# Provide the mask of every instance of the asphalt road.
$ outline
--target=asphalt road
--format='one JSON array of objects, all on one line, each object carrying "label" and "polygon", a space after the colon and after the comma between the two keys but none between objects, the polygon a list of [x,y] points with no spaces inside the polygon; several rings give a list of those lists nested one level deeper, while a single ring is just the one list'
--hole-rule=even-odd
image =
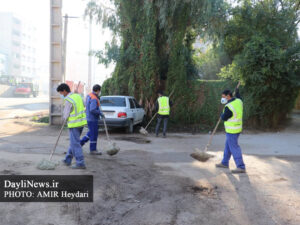
[{"label": "asphalt road", "polygon": [[34,113],[42,111],[48,110],[49,106],[49,100],[48,96],[39,96],[36,98],[0,98],[0,120],[11,119],[17,117],[23,117],[31,115]]}]

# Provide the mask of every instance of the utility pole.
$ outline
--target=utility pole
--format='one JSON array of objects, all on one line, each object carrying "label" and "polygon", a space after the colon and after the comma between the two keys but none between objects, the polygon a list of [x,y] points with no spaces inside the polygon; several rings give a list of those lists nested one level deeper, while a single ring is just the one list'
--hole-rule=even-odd
[{"label": "utility pole", "polygon": [[50,0],[50,69],[49,92],[49,121],[50,125],[57,125],[61,124],[62,110],[62,102],[59,95],[56,91],[57,86],[61,83],[63,78],[62,75],[62,15],[61,11],[62,7],[62,0]]},{"label": "utility pole", "polygon": [[92,91],[91,90],[91,85],[92,69],[92,57],[91,53],[92,47],[92,19],[90,16],[89,27],[89,52],[88,69],[88,92]]},{"label": "utility pole", "polygon": [[64,25],[63,42],[63,47],[62,56],[63,60],[62,65],[62,70],[63,82],[67,81],[66,80],[66,56],[67,42],[67,38],[68,22],[68,14],[65,14],[64,19],[65,19],[64,21]]},{"label": "utility pole", "polygon": [[62,70],[63,82],[67,81],[66,80],[66,64],[67,48],[67,37],[68,27],[68,23],[69,19],[79,18],[81,17],[73,16],[68,16],[68,14],[65,14],[64,19],[64,26],[63,41],[63,45],[62,50],[63,48],[62,55]]}]

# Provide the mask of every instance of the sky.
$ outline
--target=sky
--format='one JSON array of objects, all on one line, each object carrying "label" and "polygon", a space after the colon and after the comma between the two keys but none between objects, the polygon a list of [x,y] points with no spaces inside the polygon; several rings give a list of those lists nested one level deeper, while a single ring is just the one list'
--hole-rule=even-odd
[{"label": "sky", "polygon": [[[66,13],[70,16],[75,16],[80,18],[73,19],[69,19],[68,28],[67,51],[66,79],[70,80],[87,82],[88,67],[89,33],[88,27],[89,22],[84,20],[83,16],[87,0],[63,0],[63,5],[62,14],[65,15]],[[43,76],[47,76],[47,81],[49,77],[49,65],[50,45],[49,41],[50,33],[50,0],[0,0],[0,12],[11,12],[18,17],[27,21],[37,28],[37,64],[40,69]],[[103,49],[105,42],[111,40],[111,33],[107,30],[102,30],[99,25],[92,24],[92,49],[95,50]],[[113,64],[107,69],[102,65],[97,65],[97,60],[93,57],[92,64],[92,83],[97,83],[102,84],[105,79],[109,77],[114,68]]]}]

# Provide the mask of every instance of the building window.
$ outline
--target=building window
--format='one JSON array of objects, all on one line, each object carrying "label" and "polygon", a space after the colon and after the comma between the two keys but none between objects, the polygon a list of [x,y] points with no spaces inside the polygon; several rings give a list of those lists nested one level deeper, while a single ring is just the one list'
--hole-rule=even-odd
[{"label": "building window", "polygon": [[12,32],[13,35],[20,36],[20,32],[14,29]]},{"label": "building window", "polygon": [[20,46],[20,43],[16,41],[13,41],[13,45],[16,46]]},{"label": "building window", "polygon": [[20,20],[16,18],[13,18],[14,23],[16,24],[20,24]]}]

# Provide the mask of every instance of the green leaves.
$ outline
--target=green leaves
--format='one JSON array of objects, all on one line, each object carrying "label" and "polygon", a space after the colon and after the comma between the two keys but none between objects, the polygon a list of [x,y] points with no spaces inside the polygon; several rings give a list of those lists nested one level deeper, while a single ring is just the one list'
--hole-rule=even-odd
[{"label": "green leaves", "polygon": [[300,52],[299,43],[296,37],[297,30],[294,25],[299,19],[299,9],[295,10],[295,5],[296,1],[285,1],[264,0],[260,1],[239,1],[243,3],[233,10],[233,17],[228,23],[225,29],[224,48],[233,60],[232,64],[225,67],[221,70],[220,77],[243,81],[245,85],[245,92],[246,96],[251,96],[245,105],[249,108],[249,117],[253,123],[260,127],[275,128],[280,124],[291,110],[298,93],[300,80],[299,65],[299,58],[296,51]]}]

